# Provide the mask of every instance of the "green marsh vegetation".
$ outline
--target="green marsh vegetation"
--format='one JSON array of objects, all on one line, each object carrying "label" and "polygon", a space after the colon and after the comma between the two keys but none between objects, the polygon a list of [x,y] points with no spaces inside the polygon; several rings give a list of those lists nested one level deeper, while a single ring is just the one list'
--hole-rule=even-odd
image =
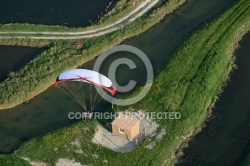
[{"label": "green marsh vegetation", "polygon": [[[9,108],[28,100],[37,95],[53,84],[56,77],[63,71],[68,69],[75,68],[89,61],[106,50],[120,43],[125,39],[139,34],[145,31],[157,23],[167,15],[184,3],[184,0],[163,0],[160,5],[150,13],[142,17],[135,22],[121,30],[111,34],[97,38],[73,41],[74,40],[64,41],[52,41],[40,40],[45,43],[40,45],[51,47],[18,71],[11,73],[9,78],[0,84],[0,109]],[[14,45],[23,44],[35,47],[35,46],[39,45],[37,40],[27,39],[4,39],[1,44],[7,45],[9,44]],[[76,42],[82,45],[82,48],[75,48],[71,46]]]},{"label": "green marsh vegetation", "polygon": [[25,161],[16,155],[0,155],[0,165],[7,166],[24,166],[31,165],[26,161]]},{"label": "green marsh vegetation", "polygon": [[[16,155],[29,158],[33,161],[42,161],[48,163],[55,164],[61,158],[67,158],[83,164],[105,165],[104,160],[108,161],[107,165],[163,165],[173,165],[176,161],[175,152],[185,141],[183,138],[191,136],[197,128],[201,126],[206,117],[208,111],[213,104],[224,83],[233,67],[234,61],[234,52],[242,36],[250,30],[250,5],[247,0],[239,0],[236,4],[212,21],[206,24],[199,30],[192,35],[177,48],[172,53],[171,58],[163,68],[161,72],[156,75],[152,89],[146,97],[138,103],[129,107],[138,110],[142,110],[162,112],[166,111],[181,112],[182,116],[181,120],[168,120],[162,119],[157,121],[162,128],[166,128],[166,133],[160,141],[156,143],[153,149],[148,149],[144,147],[151,141],[147,138],[140,146],[130,153],[117,153],[97,145],[91,143],[91,139],[94,132],[92,129],[92,134],[83,128],[87,125],[94,127],[97,122],[93,121],[82,121],[74,125],[65,128],[42,137],[36,138],[30,141],[15,152]],[[78,138],[80,142],[80,148],[83,152],[82,154],[75,151],[78,147],[71,147],[71,142]],[[124,110],[128,107],[116,107],[115,110]],[[136,93],[140,90],[140,88],[127,96],[120,97],[127,97]],[[100,158],[93,157],[96,153]],[[54,151],[56,147],[60,151]],[[36,153],[33,152],[36,148]]]}]

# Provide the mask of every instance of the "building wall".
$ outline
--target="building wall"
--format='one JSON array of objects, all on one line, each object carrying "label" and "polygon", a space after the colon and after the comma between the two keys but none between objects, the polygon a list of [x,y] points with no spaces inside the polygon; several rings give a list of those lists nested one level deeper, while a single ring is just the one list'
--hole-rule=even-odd
[{"label": "building wall", "polygon": [[133,127],[131,130],[131,131],[130,135],[132,139],[138,135],[139,133],[140,126],[140,122],[138,121]]}]

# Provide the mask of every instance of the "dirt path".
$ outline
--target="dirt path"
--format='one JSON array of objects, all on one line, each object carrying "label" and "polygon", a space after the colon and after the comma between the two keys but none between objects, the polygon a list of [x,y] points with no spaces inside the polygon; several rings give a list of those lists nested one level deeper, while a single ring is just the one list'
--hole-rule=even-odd
[{"label": "dirt path", "polygon": [[[135,9],[129,14],[121,19],[111,24],[104,27],[93,30],[84,31],[80,32],[26,32],[22,31],[14,32],[1,32],[0,30],[0,35],[4,35],[5,36],[0,36],[0,39],[14,39],[12,38],[21,39],[25,38],[32,39],[37,39],[56,40],[77,39],[91,38],[100,36],[108,34],[116,31],[121,29],[126,26],[132,23],[155,6],[159,1],[160,0],[146,0],[143,2]],[[36,35],[47,35],[45,36],[34,36]],[[67,35],[65,36],[59,36],[61,35]],[[52,36],[55,35],[57,36]]]}]

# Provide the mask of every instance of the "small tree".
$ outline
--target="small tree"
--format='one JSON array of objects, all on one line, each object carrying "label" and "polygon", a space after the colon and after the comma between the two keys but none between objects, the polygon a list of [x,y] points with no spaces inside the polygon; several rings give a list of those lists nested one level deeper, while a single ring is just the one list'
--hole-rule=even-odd
[{"label": "small tree", "polygon": [[9,71],[8,77],[9,76],[10,77],[14,77],[15,75],[16,74],[12,71]]}]

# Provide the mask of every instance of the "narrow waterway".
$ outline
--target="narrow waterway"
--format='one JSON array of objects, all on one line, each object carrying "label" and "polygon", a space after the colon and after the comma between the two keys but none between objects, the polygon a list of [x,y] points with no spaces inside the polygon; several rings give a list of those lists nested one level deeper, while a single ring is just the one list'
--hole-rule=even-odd
[{"label": "narrow waterway", "polygon": [[6,0],[0,0],[0,24],[17,23],[43,24],[48,25],[61,25],[71,27],[78,27],[87,26],[91,25],[90,21],[94,22],[98,19],[98,15],[100,17],[105,14],[106,10],[111,9],[116,1],[113,2],[111,6],[107,9],[107,6],[109,6],[109,2],[111,2],[114,0],[90,0],[92,1],[86,0],[52,0],[24,0],[26,1],[14,0],[10,1]]},{"label": "narrow waterway", "polygon": [[39,54],[45,50],[45,49],[36,48],[26,47],[7,46],[0,46],[0,82],[6,79],[7,78],[10,71],[14,71],[14,72],[18,70],[27,63],[34,58]]},{"label": "narrow waterway", "polygon": [[[68,112],[82,111],[82,109],[73,101],[58,89],[52,86],[47,90],[33,99],[27,104],[20,105],[14,108],[0,111],[0,153],[7,153],[11,152],[19,147],[21,143],[22,143],[30,138],[41,135],[64,126],[74,123],[74,121],[68,119]],[[139,36],[131,38],[123,42],[123,44],[127,44],[138,47],[140,49],[145,52],[151,61],[155,71],[159,70],[169,57],[169,53],[186,37],[203,23],[210,19],[232,3],[232,1],[224,0],[213,0],[209,1],[205,0],[188,0],[188,2],[179,9],[164,19],[163,21]],[[119,77],[119,83],[127,84],[130,79],[134,79],[140,83],[143,83],[145,79],[145,68],[142,62],[134,56],[126,53],[122,53],[118,56],[112,55],[109,60],[106,60],[102,68],[102,72],[105,73],[111,61],[121,57],[129,58],[137,64],[137,69],[131,70],[126,66],[121,66],[117,72],[116,72]],[[94,60],[83,66],[91,69],[94,62]],[[105,106],[101,109],[105,110]]]},{"label": "narrow waterway", "polygon": [[249,121],[250,117],[250,87],[249,89],[250,81],[249,67],[250,59],[250,33],[249,33],[243,37],[243,38],[239,45],[240,46],[236,53],[236,63],[238,68],[231,75],[230,80],[220,97],[220,100],[216,104],[211,117],[202,132],[193,137],[189,144],[191,144],[189,148],[184,150],[185,154],[183,158],[183,163],[179,164],[181,166],[187,165],[220,166],[226,166],[237,165],[241,159],[249,153],[248,149],[247,149],[250,143],[250,125]]}]

